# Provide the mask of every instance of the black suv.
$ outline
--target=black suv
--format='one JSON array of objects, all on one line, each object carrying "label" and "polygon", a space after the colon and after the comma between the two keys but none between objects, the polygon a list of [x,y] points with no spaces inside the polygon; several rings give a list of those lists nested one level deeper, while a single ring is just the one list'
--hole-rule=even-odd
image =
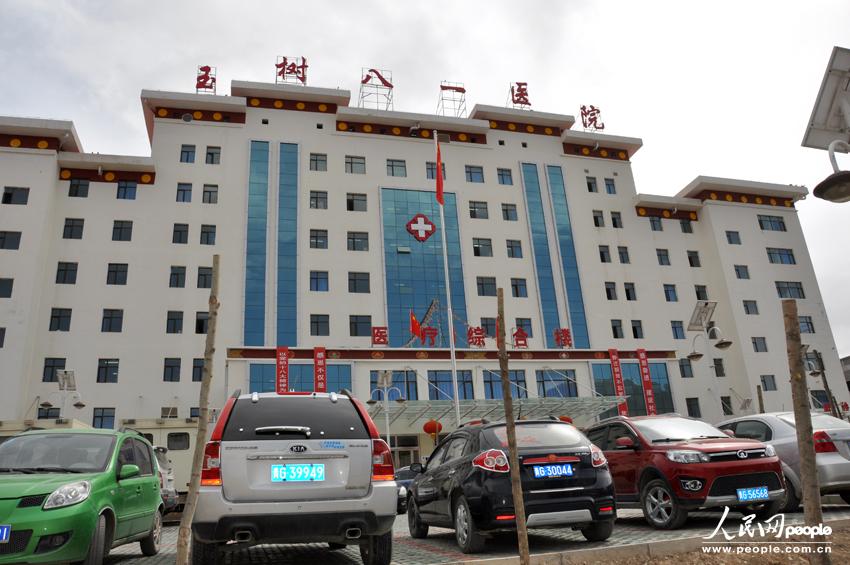
[{"label": "black suv", "polygon": [[[408,525],[412,538],[426,538],[430,526],[454,528],[458,545],[465,554],[482,550],[487,534],[516,528],[507,451],[507,433],[505,424],[477,421],[463,426],[446,437],[435,449],[425,466],[413,464],[410,469],[419,473],[411,485],[408,503]],[[517,442],[527,526],[532,527],[557,527],[568,526],[580,531],[589,541],[603,541],[611,535],[616,515],[613,484],[604,454],[572,425],[554,420],[517,422]]]}]

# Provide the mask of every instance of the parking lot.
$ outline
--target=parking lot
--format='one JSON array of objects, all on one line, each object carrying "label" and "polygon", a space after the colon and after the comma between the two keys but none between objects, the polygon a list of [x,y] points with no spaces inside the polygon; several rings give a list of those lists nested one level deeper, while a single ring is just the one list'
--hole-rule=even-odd
[{"label": "parking lot", "polygon": [[[690,538],[711,533],[717,525],[720,515],[716,512],[694,512],[683,529],[671,531],[656,530],[648,526],[639,510],[622,510],[612,537],[604,543],[587,543],[581,534],[567,529],[532,529],[529,533],[530,546],[534,554],[587,549],[597,547],[611,547],[642,543]],[[393,563],[419,565],[447,563],[516,555],[516,540],[514,534],[503,534],[490,541],[485,551],[475,555],[466,555],[458,551],[452,530],[432,528],[427,540],[416,540],[409,537],[405,515],[396,519],[394,531]],[[251,564],[269,564],[314,565],[318,563],[333,565],[361,564],[357,546],[350,546],[344,550],[329,551],[324,544],[286,546],[258,546],[230,554],[226,562],[234,565]],[[161,565],[174,563],[176,550],[177,526],[169,526],[164,531],[162,552],[156,557],[146,558],[141,555],[137,544],[120,547],[112,552],[106,563],[126,565]],[[826,504],[824,508],[825,521],[850,519],[850,506]],[[803,511],[786,516],[786,524],[802,523]]]}]

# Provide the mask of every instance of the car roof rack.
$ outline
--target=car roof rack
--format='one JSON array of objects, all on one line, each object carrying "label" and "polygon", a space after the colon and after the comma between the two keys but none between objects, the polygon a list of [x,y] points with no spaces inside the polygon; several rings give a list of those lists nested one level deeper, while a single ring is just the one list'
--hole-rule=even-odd
[{"label": "car roof rack", "polygon": [[125,426],[123,426],[117,431],[120,433],[134,433],[143,437],[144,437],[144,434],[140,431],[134,428]]}]

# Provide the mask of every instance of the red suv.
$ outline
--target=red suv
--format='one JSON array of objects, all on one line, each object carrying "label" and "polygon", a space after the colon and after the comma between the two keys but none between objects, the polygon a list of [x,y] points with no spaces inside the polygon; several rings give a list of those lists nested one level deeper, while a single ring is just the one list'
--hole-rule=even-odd
[{"label": "red suv", "polygon": [[784,495],[784,485],[780,463],[772,446],[754,440],[734,438],[708,423],[676,415],[629,417],[616,417],[605,420],[585,431],[588,438],[604,452],[613,478],[618,507],[640,506],[647,521],[654,527],[661,529],[674,529],[682,526],[686,520],[688,511],[705,508],[726,506],[744,508],[762,517],[771,516],[780,511]]}]

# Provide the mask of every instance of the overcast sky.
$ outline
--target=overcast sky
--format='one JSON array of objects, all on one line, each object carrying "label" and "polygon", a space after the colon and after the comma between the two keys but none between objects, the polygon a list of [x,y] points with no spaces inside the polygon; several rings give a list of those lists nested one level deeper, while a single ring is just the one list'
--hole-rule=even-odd
[{"label": "overcast sky", "polygon": [[[833,45],[850,46],[850,3],[845,0],[773,1],[535,1],[316,1],[74,1],[1,0],[0,9],[0,114],[73,120],[87,152],[149,155],[139,97],[141,88],[192,92],[197,64],[218,66],[219,93],[228,93],[231,79],[272,82],[276,55],[304,55],[309,59],[309,85],[350,89],[356,95],[361,67],[392,69],[396,111],[435,112],[439,80],[459,81],[466,84],[469,109],[475,103],[504,105],[510,81],[526,81],[534,109],[578,116],[580,104],[601,106],[607,133],[643,138],[644,145],[632,161],[638,192],[673,195],[699,174],[808,186],[810,190],[830,172],[826,152],[802,148],[800,143]],[[810,197],[797,205],[840,354],[850,354],[850,272],[847,247],[850,242],[850,204],[834,205]],[[839,159],[849,169],[850,158]]]}]

